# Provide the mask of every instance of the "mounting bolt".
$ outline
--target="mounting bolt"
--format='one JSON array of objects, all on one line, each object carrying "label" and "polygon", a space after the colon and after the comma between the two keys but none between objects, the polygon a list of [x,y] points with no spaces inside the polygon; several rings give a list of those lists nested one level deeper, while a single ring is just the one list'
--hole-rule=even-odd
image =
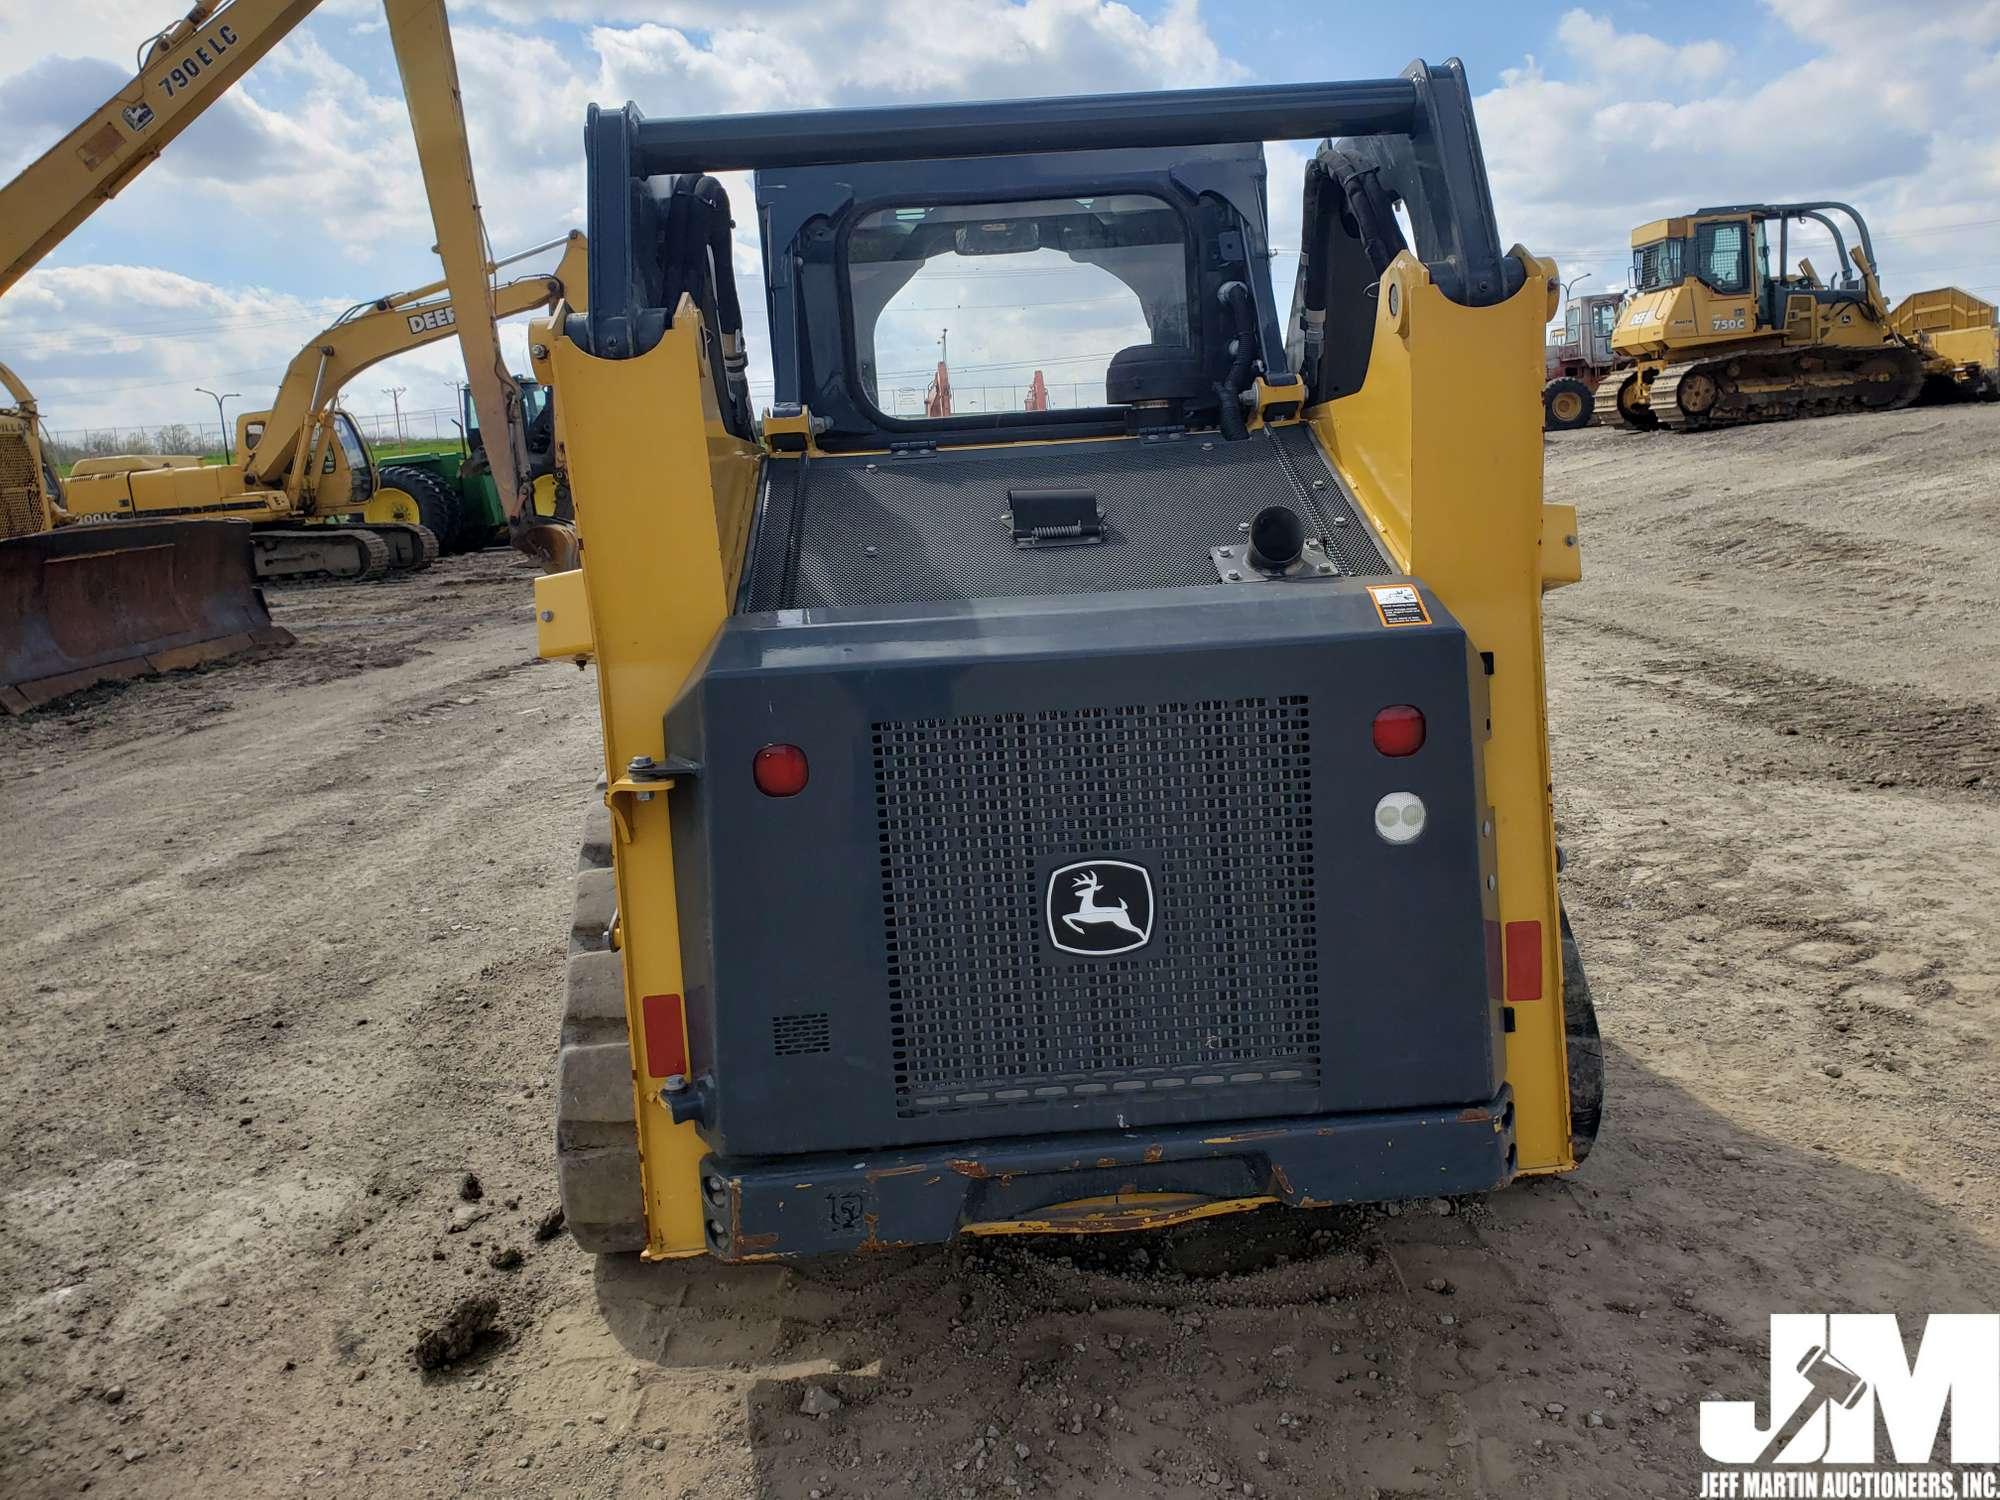
[{"label": "mounting bolt", "polygon": [[676,1094],[685,1092],[688,1087],[688,1078],[682,1074],[673,1074],[665,1078],[663,1085],[663,1093]]},{"label": "mounting bolt", "polygon": [[1326,480],[1317,478],[1312,481],[1312,488],[1317,491],[1323,491],[1326,487]]},{"label": "mounting bolt", "polygon": [[532,346],[530,351],[532,359],[541,360],[546,359],[550,353],[547,345],[538,343]]},{"label": "mounting bolt", "polygon": [[864,554],[870,558],[878,556],[878,548],[874,545],[868,545],[864,547]]},{"label": "mounting bolt", "polygon": [[1247,521],[1243,521],[1238,524],[1239,533],[1248,533],[1250,529],[1250,523]]},{"label": "mounting bolt", "polygon": [[1319,565],[1318,571],[1322,574],[1332,574],[1336,571],[1332,564],[1323,563]]},{"label": "mounting bolt", "polygon": [[554,611],[545,609],[539,612],[538,617],[544,623],[552,622],[554,618]]},{"label": "mounting bolt", "polygon": [[1235,582],[1242,580],[1242,574],[1236,570],[1231,570],[1225,575],[1227,581]]}]

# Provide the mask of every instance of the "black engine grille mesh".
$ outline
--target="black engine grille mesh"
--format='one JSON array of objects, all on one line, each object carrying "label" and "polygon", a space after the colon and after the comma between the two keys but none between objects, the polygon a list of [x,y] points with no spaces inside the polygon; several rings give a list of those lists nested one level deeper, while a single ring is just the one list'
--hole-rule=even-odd
[{"label": "black engine grille mesh", "polygon": [[[1207,1108],[1188,1096],[1208,1090],[1216,1113],[1241,1107],[1244,1095],[1315,1089],[1319,1074],[1319,1001],[1311,802],[1310,705],[1305,697],[1261,697],[876,723],[873,738],[898,1113],[906,1117],[955,1110],[1045,1105],[1098,1098],[1143,1115],[1146,1102],[1174,1095],[1176,1111]],[[1119,855],[1141,859],[1152,871],[1156,905],[1152,942],[1130,956],[1070,961],[1053,952],[1042,935],[1044,877],[1057,863]]]},{"label": "black engine grille mesh", "polygon": [[[1266,504],[1295,506],[1349,575],[1378,577],[1391,571],[1307,426],[1272,428],[1238,443],[1199,433],[1151,441],[1111,440],[939,451],[908,457],[820,457],[767,463],[742,608],[753,611],[793,607],[866,606],[1173,586],[1218,586],[1208,549],[1240,541],[1239,526]],[[1011,487],[1092,489],[1107,515],[1105,544],[1016,550],[1002,520]]]}]

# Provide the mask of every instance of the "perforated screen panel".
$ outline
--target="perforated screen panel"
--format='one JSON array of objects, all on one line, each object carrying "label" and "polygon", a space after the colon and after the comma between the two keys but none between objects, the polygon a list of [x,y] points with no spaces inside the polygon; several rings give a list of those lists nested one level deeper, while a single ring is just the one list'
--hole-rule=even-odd
[{"label": "perforated screen panel", "polygon": [[[1142,1119],[1145,1101],[1209,1090],[1219,1111],[1273,1107],[1271,1097],[1316,1089],[1320,1067],[1320,996],[1312,824],[1311,705],[1305,696],[1271,696],[876,723],[872,725],[897,1112],[907,1116],[1097,1099],[1128,1103]],[[1094,858],[1134,860],[1151,873],[1153,932],[1144,947],[1123,956],[1081,959],[1056,952],[1045,930],[1048,879],[1059,867]]]}]

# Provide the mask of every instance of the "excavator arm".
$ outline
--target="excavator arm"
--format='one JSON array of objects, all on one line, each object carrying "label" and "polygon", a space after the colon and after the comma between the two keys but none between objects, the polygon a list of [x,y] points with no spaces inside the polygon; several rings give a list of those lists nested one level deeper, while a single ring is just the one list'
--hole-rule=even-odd
[{"label": "excavator arm", "polygon": [[466,131],[454,51],[443,0],[385,0],[385,11],[432,214],[446,284],[459,311],[457,323],[472,402],[486,439],[486,452],[515,547],[540,558],[551,572],[575,567],[579,552],[573,527],[536,516],[520,397],[498,344],[492,286],[485,273],[489,254]]},{"label": "excavator arm", "polygon": [[136,76],[0,191],[0,295],[4,293],[91,214],[123,188],[249,69],[315,9],[320,0],[203,0],[145,44]]},{"label": "excavator arm", "polygon": [[[308,461],[317,451],[317,438],[343,386],[379,362],[463,332],[454,300],[444,279],[357,306],[305,344],[291,361],[269,411],[238,419],[257,428],[256,442],[243,445],[246,483],[284,487],[296,497],[316,466]],[[585,296],[586,247],[582,231],[484,266],[480,284],[486,291],[481,317],[502,318],[553,307],[560,299],[575,303]],[[506,267],[561,246],[564,252],[555,270],[495,284],[494,277]]]}]

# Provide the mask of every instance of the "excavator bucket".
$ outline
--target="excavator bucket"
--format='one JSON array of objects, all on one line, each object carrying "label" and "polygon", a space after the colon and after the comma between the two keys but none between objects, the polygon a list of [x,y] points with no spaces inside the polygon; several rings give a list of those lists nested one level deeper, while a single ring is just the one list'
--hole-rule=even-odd
[{"label": "excavator bucket", "polygon": [[262,593],[254,584],[249,525],[235,521],[203,520],[78,525],[0,541],[0,706],[14,715],[99,682],[197,666],[259,646],[291,644],[291,633],[272,624]]}]

